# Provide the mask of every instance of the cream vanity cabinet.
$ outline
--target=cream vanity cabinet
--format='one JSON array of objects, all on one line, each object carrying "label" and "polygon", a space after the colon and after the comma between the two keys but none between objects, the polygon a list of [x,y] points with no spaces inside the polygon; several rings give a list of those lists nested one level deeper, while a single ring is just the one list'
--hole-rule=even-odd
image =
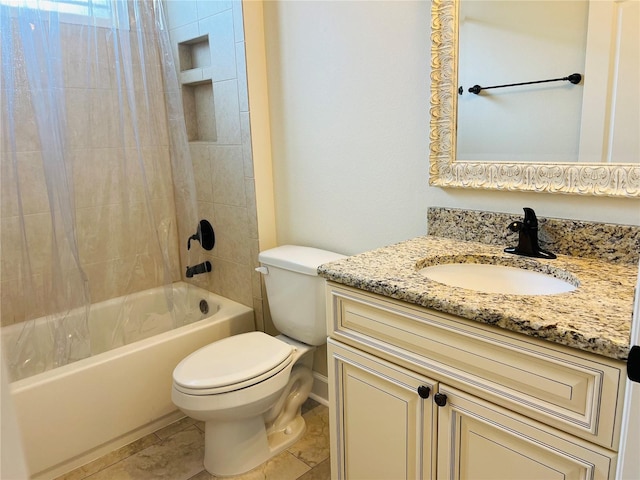
[{"label": "cream vanity cabinet", "polygon": [[332,478],[353,480],[433,478],[444,479],[614,479],[624,383],[623,363],[362,291],[328,282],[328,317],[330,338],[328,342]]}]

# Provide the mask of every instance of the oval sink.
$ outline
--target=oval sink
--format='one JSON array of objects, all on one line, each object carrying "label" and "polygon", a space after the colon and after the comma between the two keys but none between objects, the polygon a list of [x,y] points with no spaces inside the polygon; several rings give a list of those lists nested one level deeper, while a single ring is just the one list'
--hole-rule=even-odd
[{"label": "oval sink", "polygon": [[535,271],[501,265],[472,263],[451,263],[434,265],[423,268],[417,271],[430,279],[450,286],[462,288],[488,293],[523,295],[550,295],[569,292],[575,290],[576,286],[564,280]]}]

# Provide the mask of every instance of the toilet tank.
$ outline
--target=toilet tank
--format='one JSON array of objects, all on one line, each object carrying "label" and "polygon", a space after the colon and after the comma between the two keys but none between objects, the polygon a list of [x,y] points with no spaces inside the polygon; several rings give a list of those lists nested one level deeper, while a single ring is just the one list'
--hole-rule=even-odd
[{"label": "toilet tank", "polygon": [[258,260],[267,271],[260,269],[264,275],[268,301],[272,319],[275,326],[282,334],[309,345],[321,345],[326,343],[327,331],[325,313],[325,280],[317,275],[317,266],[346,257],[336,253],[310,247],[286,245],[261,252]]}]

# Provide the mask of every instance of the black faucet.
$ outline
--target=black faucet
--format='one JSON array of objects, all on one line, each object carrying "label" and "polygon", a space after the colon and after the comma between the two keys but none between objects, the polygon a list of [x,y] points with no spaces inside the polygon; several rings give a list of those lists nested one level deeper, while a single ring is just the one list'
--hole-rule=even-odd
[{"label": "black faucet", "polygon": [[204,262],[194,266],[187,266],[186,271],[186,277],[191,279],[194,275],[209,272],[212,270],[212,264],[208,261]]},{"label": "black faucet", "polygon": [[535,213],[533,209],[526,207],[524,209],[524,220],[511,222],[507,227],[510,231],[519,233],[519,239],[517,247],[509,247],[504,249],[505,253],[510,253],[532,257],[550,259],[555,259],[556,255],[540,248],[538,241],[538,221]]}]

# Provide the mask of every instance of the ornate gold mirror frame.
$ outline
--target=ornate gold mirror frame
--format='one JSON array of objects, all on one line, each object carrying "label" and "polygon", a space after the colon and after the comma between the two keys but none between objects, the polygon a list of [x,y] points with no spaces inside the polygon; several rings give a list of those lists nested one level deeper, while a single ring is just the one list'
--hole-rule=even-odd
[{"label": "ornate gold mirror frame", "polygon": [[456,161],[457,70],[458,6],[460,0],[432,0],[431,70],[430,171],[429,183],[434,186],[557,193],[627,197],[640,197],[640,165],[629,164],[567,163],[525,163]]}]

